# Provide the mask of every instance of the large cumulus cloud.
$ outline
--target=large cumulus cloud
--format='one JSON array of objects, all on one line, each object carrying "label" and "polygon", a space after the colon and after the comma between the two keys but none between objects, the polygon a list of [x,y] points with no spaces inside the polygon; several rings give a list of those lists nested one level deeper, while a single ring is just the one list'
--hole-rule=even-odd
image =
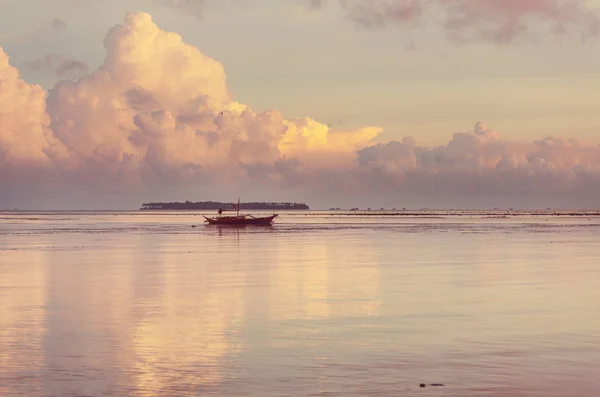
[{"label": "large cumulus cloud", "polygon": [[0,207],[50,207],[83,206],[77,200],[98,199],[94,206],[111,206],[126,198],[140,200],[159,198],[187,199],[201,191],[204,198],[223,199],[218,193],[248,191],[257,199],[290,198],[289,192],[316,203],[343,198],[349,203],[372,195],[393,202],[399,197],[435,196],[441,201],[450,196],[476,197],[481,195],[600,198],[598,189],[600,148],[551,137],[529,143],[507,141],[480,123],[470,132],[456,133],[446,145],[433,148],[419,146],[413,138],[382,144],[372,143],[381,131],[378,127],[367,127],[354,131],[334,130],[310,118],[287,119],[277,111],[256,113],[249,107],[234,100],[228,88],[223,65],[183,42],[179,35],[159,29],[147,13],[127,14],[125,24],[112,28],[105,39],[106,60],[98,70],[76,79],[62,81],[47,93],[39,86],[26,83],[9,61],[9,56],[0,50]]},{"label": "large cumulus cloud", "polygon": [[328,154],[346,155],[367,144],[380,130],[376,128],[343,132],[331,132],[328,127],[309,118],[287,120],[277,111],[257,113],[245,105],[233,101],[227,85],[223,65],[183,42],[178,34],[159,29],[147,13],[129,13],[125,23],[110,30],[104,42],[107,53],[104,64],[96,71],[79,79],[60,81],[47,95],[41,87],[24,83],[4,52],[0,52],[0,157],[2,192],[0,198],[14,196],[24,184],[30,193],[39,184],[23,174],[27,169],[46,183],[57,180],[56,188],[67,191],[72,183],[82,188],[119,191],[186,184],[232,183],[256,178],[282,182],[281,171],[289,169],[289,164],[302,160],[302,172],[316,168]]}]

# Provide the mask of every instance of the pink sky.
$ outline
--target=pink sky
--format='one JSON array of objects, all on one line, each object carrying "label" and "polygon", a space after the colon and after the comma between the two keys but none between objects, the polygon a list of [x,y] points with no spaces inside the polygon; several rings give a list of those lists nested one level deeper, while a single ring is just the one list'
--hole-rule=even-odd
[{"label": "pink sky", "polygon": [[[45,56],[28,66],[54,69],[59,80],[50,90],[25,81],[5,50],[0,51],[0,208],[136,208],[143,201],[172,200],[228,200],[239,195],[249,200],[278,200],[305,201],[315,209],[333,206],[477,208],[502,207],[597,207],[600,191],[600,148],[596,142],[578,138],[575,130],[572,137],[543,135],[536,139],[520,139],[491,129],[476,118],[460,132],[447,131],[445,143],[432,144],[405,133],[390,140],[377,120],[361,126],[331,126],[307,116],[287,117],[278,110],[257,110],[236,100],[235,87],[228,84],[225,65],[186,43],[179,34],[161,29],[148,13],[128,13],[125,22],[110,29],[104,40],[105,60],[95,70],[77,58],[65,55]],[[349,19],[360,25],[378,29],[412,24],[437,10],[439,26],[445,30],[448,41],[481,40],[502,46],[534,31],[528,21],[533,17],[543,22],[537,31],[549,35],[564,35],[574,29],[586,37],[596,35],[597,16],[581,2],[481,0],[477,3],[460,0],[378,2],[346,1],[339,3]],[[312,13],[320,13],[335,3],[312,2]],[[66,29],[59,18],[47,28],[53,31]]]}]

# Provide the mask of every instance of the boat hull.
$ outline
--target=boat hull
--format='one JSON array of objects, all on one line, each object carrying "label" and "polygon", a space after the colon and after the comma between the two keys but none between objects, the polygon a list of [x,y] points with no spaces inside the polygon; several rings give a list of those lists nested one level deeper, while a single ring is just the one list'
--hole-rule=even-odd
[{"label": "boat hull", "polygon": [[277,214],[271,216],[265,217],[259,217],[237,216],[226,217],[210,218],[204,216],[209,225],[270,225],[274,219],[274,218],[278,216]]}]

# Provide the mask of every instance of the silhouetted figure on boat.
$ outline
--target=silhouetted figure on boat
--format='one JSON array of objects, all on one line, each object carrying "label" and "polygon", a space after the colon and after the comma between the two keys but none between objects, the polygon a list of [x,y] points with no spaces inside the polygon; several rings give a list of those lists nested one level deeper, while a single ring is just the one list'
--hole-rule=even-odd
[{"label": "silhouetted figure on boat", "polygon": [[[237,205],[233,204],[234,211],[236,211],[236,216],[226,216],[222,217],[221,215],[223,211],[221,206],[218,211],[219,216],[214,218],[209,218],[203,215],[203,216],[209,224],[230,225],[270,225],[274,218],[278,216],[276,213],[270,216],[260,217],[256,217],[252,215],[246,214],[240,215],[240,201],[238,197]],[[225,211],[231,211],[230,209]]]}]

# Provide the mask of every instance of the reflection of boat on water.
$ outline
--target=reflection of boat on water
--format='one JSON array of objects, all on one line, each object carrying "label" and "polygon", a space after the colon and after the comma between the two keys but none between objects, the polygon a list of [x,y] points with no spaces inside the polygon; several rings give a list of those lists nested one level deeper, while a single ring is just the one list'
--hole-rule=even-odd
[{"label": "reflection of boat on water", "polygon": [[257,217],[248,214],[244,215],[239,215],[240,206],[239,197],[238,199],[238,203],[234,210],[236,211],[236,216],[222,216],[222,212],[225,210],[219,209],[219,216],[211,218],[204,216],[209,225],[270,225],[273,220],[279,215],[275,214],[269,216],[261,217]]}]

